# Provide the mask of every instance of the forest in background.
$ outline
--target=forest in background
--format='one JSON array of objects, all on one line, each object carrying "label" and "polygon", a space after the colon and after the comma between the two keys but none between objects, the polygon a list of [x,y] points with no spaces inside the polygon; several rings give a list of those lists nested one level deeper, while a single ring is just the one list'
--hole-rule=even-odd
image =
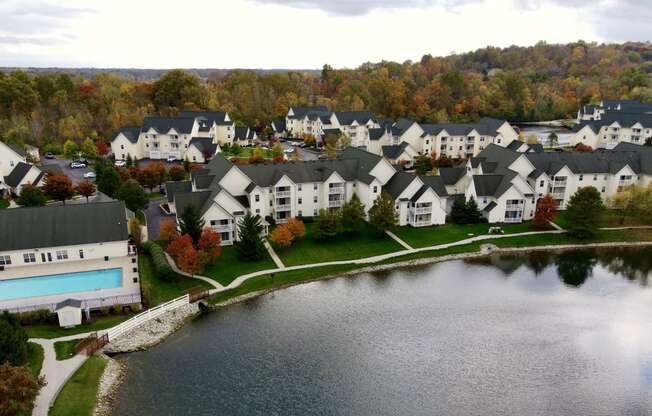
[{"label": "forest in background", "polygon": [[198,74],[192,71],[170,70],[155,80],[139,80],[127,75],[99,69],[97,73],[44,70],[22,70],[0,71],[0,140],[11,143],[27,143],[40,146],[70,139],[79,143],[87,137],[97,141],[108,141],[120,127],[139,126],[146,115],[176,115],[180,110],[206,109],[227,111],[238,124],[251,126],[260,131],[274,118],[283,117],[291,105],[327,105],[332,111],[369,110],[380,116],[394,118],[407,117],[422,122],[468,121],[487,116],[516,121],[538,121],[575,117],[579,106],[604,99],[624,98],[652,102],[652,43],[599,44],[580,41],[564,45],[539,43],[532,47],[484,48],[472,52],[444,57],[423,56],[420,61],[366,63],[354,69],[337,69],[325,65],[321,71],[303,71],[219,70]]}]

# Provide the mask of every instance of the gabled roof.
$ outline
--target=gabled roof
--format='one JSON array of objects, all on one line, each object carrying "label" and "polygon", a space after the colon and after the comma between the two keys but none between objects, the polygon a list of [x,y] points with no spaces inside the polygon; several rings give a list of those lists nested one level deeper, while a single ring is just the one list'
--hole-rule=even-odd
[{"label": "gabled roof", "polygon": [[367,124],[366,123],[371,120],[374,121],[375,117],[373,113],[369,111],[350,111],[346,112],[336,112],[335,114],[338,120],[341,125],[351,125],[354,121],[361,125]]},{"label": "gabled roof", "polygon": [[372,128],[368,129],[369,134],[369,138],[371,141],[375,141],[380,140],[387,131],[388,130],[384,127],[380,127],[382,128]]},{"label": "gabled roof", "polygon": [[218,143],[213,143],[213,139],[208,137],[193,137],[189,143],[189,146],[193,146],[197,148],[203,155],[208,154],[212,156],[217,152],[218,147]]},{"label": "gabled roof", "polygon": [[466,172],[466,168],[462,167],[445,167],[443,168],[438,168],[438,174],[441,178],[443,183],[446,185],[452,185],[456,184],[459,180],[465,176]]},{"label": "gabled roof", "polygon": [[125,127],[121,129],[113,136],[112,141],[115,141],[120,134],[121,134],[127,138],[131,143],[137,143],[140,132],[140,127]]},{"label": "gabled roof", "polygon": [[319,117],[320,116],[330,116],[331,113],[326,106],[302,107],[294,107],[294,106],[290,108],[294,114],[293,116],[288,116],[288,118],[295,119],[302,119],[307,116]]},{"label": "gabled roof", "polygon": [[183,181],[177,182],[169,181],[165,183],[166,196],[169,203],[173,202],[176,194],[180,193],[189,192],[192,190],[192,185],[190,181]]},{"label": "gabled roof", "polygon": [[33,165],[22,162],[19,162],[10,173],[10,174],[4,177],[4,182],[8,185],[13,188],[17,187],[22,181],[27,174],[31,169]]},{"label": "gabled roof", "polygon": [[145,117],[141,131],[144,132],[153,129],[160,134],[167,134],[172,129],[173,129],[180,134],[191,134],[195,122],[195,118],[189,117],[153,117]]},{"label": "gabled roof", "polygon": [[384,186],[384,190],[388,192],[396,200],[402,192],[415,180],[417,180],[416,176],[404,172],[398,171],[392,177]]},{"label": "gabled roof", "polygon": [[407,142],[402,142],[398,145],[390,145],[382,146],[382,150],[383,156],[389,159],[396,159],[401,156],[401,155],[409,145]]},{"label": "gabled roof", "polygon": [[0,210],[0,236],[0,251],[6,251],[87,244],[128,240],[128,234],[125,204],[121,201],[90,204],[74,204],[54,206],[19,208]]},{"label": "gabled roof", "polygon": [[274,119],[271,124],[271,127],[274,132],[278,133],[282,133],[286,132],[286,123],[285,119]]},{"label": "gabled roof", "polygon": [[23,158],[26,157],[26,153],[23,147],[19,145],[15,144],[7,144],[8,148],[9,147],[16,153]]},{"label": "gabled roof", "polygon": [[495,174],[473,175],[473,182],[477,197],[478,196],[490,196],[498,198],[504,194],[507,190],[513,186],[511,181],[518,173],[511,171],[507,171],[507,173],[501,174]]},{"label": "gabled roof", "polygon": [[518,151],[519,147],[520,148],[526,143],[519,141],[521,140],[514,140],[506,146],[509,149],[514,151]]},{"label": "gabled roof", "polygon": [[63,301],[58,303],[57,303],[55,307],[55,311],[57,311],[67,307],[81,308],[82,304],[82,300],[72,299],[67,299]]},{"label": "gabled roof", "polygon": [[405,118],[402,118],[392,125],[392,133],[397,136],[401,135],[406,131],[414,124],[416,124],[416,122]]},{"label": "gabled roof", "polygon": [[425,185],[431,188],[437,195],[441,197],[448,196],[448,193],[445,187],[445,184],[441,176],[433,176],[419,175],[419,177]]},{"label": "gabled roof", "polygon": [[479,135],[495,136],[498,129],[507,121],[503,120],[485,117],[474,123],[450,123],[428,124],[420,124],[421,128],[427,133],[432,135],[436,135],[445,130],[449,135],[456,136],[464,136],[470,134],[474,129]]}]

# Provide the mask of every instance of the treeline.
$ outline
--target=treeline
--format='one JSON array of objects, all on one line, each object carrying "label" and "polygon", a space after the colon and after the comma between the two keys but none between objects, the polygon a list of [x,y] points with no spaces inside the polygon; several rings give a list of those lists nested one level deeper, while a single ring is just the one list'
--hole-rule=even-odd
[{"label": "treeline", "polygon": [[564,45],[550,45],[542,42],[532,47],[484,48],[473,52],[445,57],[424,56],[420,61],[368,63],[354,69],[334,69],[327,65],[317,74],[306,72],[268,72],[236,70],[213,75],[206,79],[178,70],[170,71],[154,82],[139,81],[108,73],[100,73],[88,78],[61,73],[30,74],[19,71],[0,73],[0,136],[4,141],[42,145],[49,142],[63,143],[67,138],[79,142],[88,137],[94,140],[108,140],[119,127],[139,125],[146,114],[174,115],[184,109],[218,109],[228,111],[239,124],[251,126],[260,131],[275,117],[282,117],[291,105],[327,105],[333,110],[370,110],[378,115],[392,118],[407,117],[424,122],[466,121],[485,116],[505,118],[511,121],[534,121],[574,117],[579,106],[606,98],[628,98],[651,102],[652,45],[648,43],[632,43],[603,45],[581,42]]}]

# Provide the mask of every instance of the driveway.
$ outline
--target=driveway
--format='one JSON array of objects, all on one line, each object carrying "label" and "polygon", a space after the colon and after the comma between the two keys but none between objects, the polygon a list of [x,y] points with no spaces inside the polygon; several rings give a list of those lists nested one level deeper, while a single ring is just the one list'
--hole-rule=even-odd
[{"label": "driveway", "polygon": [[144,211],[147,219],[147,223],[148,237],[151,240],[157,240],[159,237],[159,231],[161,222],[166,218],[170,218],[174,219],[174,215],[166,215],[161,209],[159,205],[165,201],[165,197],[163,196],[160,198],[150,200],[148,206]]},{"label": "driveway", "polygon": [[65,175],[66,174],[72,181],[74,185],[84,180],[84,174],[93,170],[89,168],[85,168],[71,169],[69,166],[71,162],[70,160],[62,159],[43,159],[42,166],[46,166],[53,165],[59,166]]}]

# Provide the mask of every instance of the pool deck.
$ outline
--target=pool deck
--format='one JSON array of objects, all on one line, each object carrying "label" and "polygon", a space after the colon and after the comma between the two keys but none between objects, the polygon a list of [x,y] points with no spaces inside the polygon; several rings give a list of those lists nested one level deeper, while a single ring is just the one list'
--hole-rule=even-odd
[{"label": "pool deck", "polygon": [[[12,311],[40,309],[53,309],[56,304],[64,300],[72,298],[82,300],[92,300],[96,303],[102,303],[103,298],[112,298],[112,305],[118,297],[128,297],[140,300],[139,284],[132,281],[132,275],[139,275],[131,270],[136,265],[132,262],[133,256],[111,258],[108,262],[100,259],[61,262],[8,268],[1,274],[0,281],[4,280],[72,273],[119,268],[122,269],[122,286],[118,288],[101,289],[83,292],[70,292],[46,296],[32,297],[0,301],[0,310],[5,309]],[[133,301],[127,301],[124,303],[133,303]]]}]

